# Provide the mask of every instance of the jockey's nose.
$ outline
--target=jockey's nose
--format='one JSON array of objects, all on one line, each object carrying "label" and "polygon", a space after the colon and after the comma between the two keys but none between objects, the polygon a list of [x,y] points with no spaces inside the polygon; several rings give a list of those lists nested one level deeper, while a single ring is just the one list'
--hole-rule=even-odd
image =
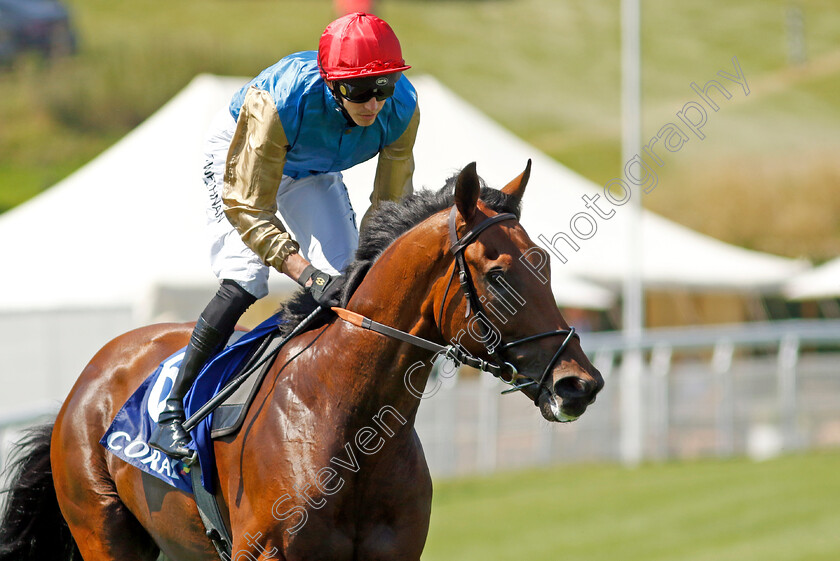
[{"label": "jockey's nose", "polygon": [[377,109],[378,103],[375,97],[371,97],[370,99],[363,104],[364,108],[370,111],[374,111]]}]

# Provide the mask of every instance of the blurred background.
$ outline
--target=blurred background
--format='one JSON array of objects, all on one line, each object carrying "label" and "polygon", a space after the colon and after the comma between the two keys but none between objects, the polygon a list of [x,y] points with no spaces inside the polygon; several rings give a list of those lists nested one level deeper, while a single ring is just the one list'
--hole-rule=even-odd
[{"label": "blurred background", "polygon": [[[586,209],[580,196],[598,194],[614,178],[623,176],[621,2],[536,0],[183,0],[176,2],[81,0],[0,0],[0,432],[0,465],[21,426],[53,415],[85,363],[110,337],[155,321],[193,321],[215,290],[204,247],[200,148],[209,119],[242,83],[289,52],[313,50],[326,23],[348,10],[373,10],[396,30],[420,96],[422,115],[414,186],[437,188],[452,171],[474,160],[488,184],[499,187],[535,159],[522,219],[533,240],[564,255],[552,259],[555,297],[568,322],[582,331],[581,345],[606,378],[606,388],[583,418],[569,425],[548,426],[521,396],[500,396],[496,381],[464,369],[422,404],[417,425],[437,486],[426,559],[549,559],[559,555],[589,560],[837,560],[840,547],[840,252],[840,4],[830,0],[640,1],[641,148],[671,123],[685,131],[687,140],[674,152],[657,148],[661,164],[642,154],[657,176],[657,187],[642,197],[640,247],[632,246],[626,227],[634,220],[626,206],[574,249],[557,236],[575,229],[569,218]],[[622,332],[627,256],[636,256],[644,289],[642,334],[631,341]],[[364,211],[373,172],[368,164],[345,173],[357,214]],[[276,278],[272,295],[250,311],[244,322],[254,325],[271,313],[292,287]],[[706,103],[701,140],[677,116],[690,103]],[[697,93],[715,79],[732,97],[707,89],[716,111]],[[625,370],[629,352],[641,353],[641,373]],[[735,76],[739,64],[750,93],[720,72]]]}]

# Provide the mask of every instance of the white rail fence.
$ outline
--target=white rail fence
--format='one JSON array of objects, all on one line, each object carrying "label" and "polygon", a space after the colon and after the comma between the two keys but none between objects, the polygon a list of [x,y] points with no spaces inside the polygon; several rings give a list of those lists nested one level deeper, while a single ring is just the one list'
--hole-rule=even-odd
[{"label": "white rail fence", "polygon": [[416,425],[434,474],[458,475],[564,462],[591,461],[622,461],[632,465],[635,461],[747,454],[759,459],[782,452],[811,448],[840,446],[840,321],[789,321],[774,323],[646,331],[636,351],[641,350],[645,360],[638,388],[628,392],[628,379],[621,367],[622,357],[630,350],[619,333],[591,333],[582,335],[582,345],[607,382],[597,400],[577,422],[561,425],[546,423],[523,395],[498,395],[503,386],[488,376],[459,380],[422,403]]},{"label": "white rail fence", "polygon": [[[582,336],[583,347],[605,378],[606,386],[590,409],[576,422],[562,425],[546,423],[526,397],[516,394],[502,396],[499,392],[505,387],[488,375],[477,376],[464,374],[442,382],[439,390],[421,404],[416,425],[434,476],[451,476],[568,462],[653,460],[748,454],[760,459],[783,451],[840,446],[840,321],[790,321],[746,326],[726,326],[646,331],[639,347],[645,360],[636,402],[621,398],[626,389],[621,367],[622,357],[628,350],[618,333],[587,333]],[[10,442],[21,427],[33,422],[51,418],[59,408],[55,400],[0,412],[0,466],[7,456]],[[628,439],[626,427],[635,425],[640,428]]]}]

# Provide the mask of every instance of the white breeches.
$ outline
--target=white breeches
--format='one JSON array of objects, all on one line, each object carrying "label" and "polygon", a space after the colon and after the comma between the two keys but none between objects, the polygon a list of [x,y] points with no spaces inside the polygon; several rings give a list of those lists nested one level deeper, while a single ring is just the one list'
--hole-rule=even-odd
[{"label": "white breeches", "polygon": [[[276,200],[278,210],[277,214],[291,236],[300,245],[300,253],[317,268],[332,275],[342,272],[353,258],[358,244],[358,231],[355,216],[341,172],[316,175],[295,179],[284,175],[279,187]],[[212,270],[219,279],[234,280],[258,299],[268,294],[269,269],[258,256],[243,243],[239,234],[224,215],[222,207],[222,191],[227,154],[236,123],[226,108],[213,120],[204,148],[205,155],[204,180],[208,195],[207,220],[210,237],[210,257]]]}]

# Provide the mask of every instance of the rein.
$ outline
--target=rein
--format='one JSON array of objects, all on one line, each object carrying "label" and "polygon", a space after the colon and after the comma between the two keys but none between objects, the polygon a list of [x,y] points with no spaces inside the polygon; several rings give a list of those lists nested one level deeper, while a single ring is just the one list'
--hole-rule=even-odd
[{"label": "rein", "polygon": [[[437,353],[441,353],[458,365],[465,364],[489,373],[511,387],[501,393],[505,394],[522,390],[533,385],[543,389],[553,367],[568,345],[573,337],[580,339],[573,326],[566,330],[548,331],[524,337],[508,343],[504,343],[492,348],[487,345],[489,332],[483,322],[478,322],[483,343],[487,351],[498,363],[488,361],[474,357],[457,342],[446,347],[428,340],[380,323],[355,312],[342,308],[331,308],[342,319],[352,324]],[[455,256],[455,263],[446,288],[438,315],[438,326],[442,325],[442,317],[447,295],[457,271],[460,285],[466,297],[466,317],[473,313],[488,322],[482,303],[483,298],[479,298],[464,256],[465,249],[476,240],[479,234],[488,228],[503,221],[518,219],[514,213],[500,213],[477,224],[462,237],[458,238],[456,227],[457,207],[453,205],[449,218],[450,252]],[[548,337],[557,335],[564,336],[563,341],[544,370],[539,380],[524,376],[520,376],[515,366],[503,358],[499,353],[518,345]],[[518,384],[516,379],[526,377],[528,381]],[[540,393],[538,390],[533,403],[538,404]]]},{"label": "rein", "polygon": [[[428,340],[377,322],[360,314],[343,308],[333,307],[332,310],[342,319],[356,326],[376,332],[387,336],[443,355],[459,364],[463,363],[483,371],[488,372],[508,383],[503,376],[503,367],[475,357],[471,355],[464,349],[458,345],[443,346]],[[508,364],[512,368],[515,376],[516,372],[515,368]]]}]

